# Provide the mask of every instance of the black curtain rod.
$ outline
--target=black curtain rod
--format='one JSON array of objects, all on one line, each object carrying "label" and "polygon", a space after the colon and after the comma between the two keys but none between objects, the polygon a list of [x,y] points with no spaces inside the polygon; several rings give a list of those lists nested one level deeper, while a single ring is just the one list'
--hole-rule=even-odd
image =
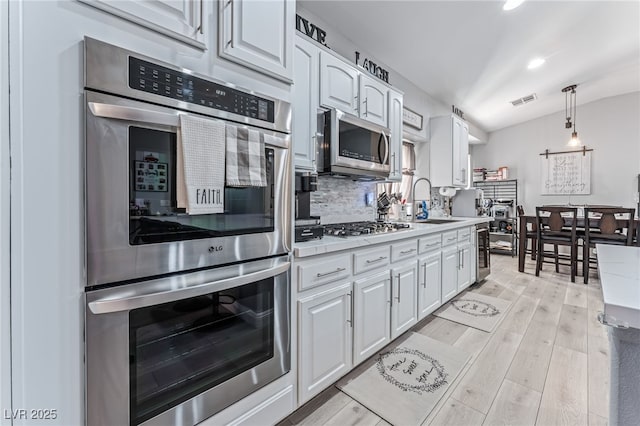
[{"label": "black curtain rod", "polygon": [[580,150],[563,151],[555,152],[550,152],[547,148],[544,153],[540,153],[539,155],[548,158],[549,155],[561,154],[570,153],[575,153],[582,152],[584,157],[587,151],[593,151],[593,149],[588,149],[584,147]]}]

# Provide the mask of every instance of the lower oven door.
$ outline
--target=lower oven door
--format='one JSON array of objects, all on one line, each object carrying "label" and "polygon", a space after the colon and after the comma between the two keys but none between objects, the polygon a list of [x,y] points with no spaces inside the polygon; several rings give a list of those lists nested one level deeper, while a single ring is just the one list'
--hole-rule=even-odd
[{"label": "lower oven door", "polygon": [[286,256],[86,292],[87,425],[195,424],[209,417],[286,373],[290,370],[290,303],[289,262]]}]

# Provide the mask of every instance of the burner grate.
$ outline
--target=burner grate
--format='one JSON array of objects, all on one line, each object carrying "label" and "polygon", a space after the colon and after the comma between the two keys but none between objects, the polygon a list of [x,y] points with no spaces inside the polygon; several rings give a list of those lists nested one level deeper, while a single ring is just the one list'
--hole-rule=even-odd
[{"label": "burner grate", "polygon": [[356,222],[332,224],[325,225],[324,235],[329,236],[335,236],[344,238],[357,236],[395,232],[411,228],[408,223],[382,222],[370,222]]}]

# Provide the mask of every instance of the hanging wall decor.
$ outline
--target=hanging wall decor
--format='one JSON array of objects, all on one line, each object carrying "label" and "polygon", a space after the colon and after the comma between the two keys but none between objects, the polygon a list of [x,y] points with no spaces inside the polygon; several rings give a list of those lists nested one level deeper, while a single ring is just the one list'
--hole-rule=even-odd
[{"label": "hanging wall decor", "polygon": [[591,159],[592,149],[583,148],[582,150],[570,151],[552,152],[546,151],[540,154],[541,190],[541,195],[587,195],[591,193],[590,181],[591,179]]}]

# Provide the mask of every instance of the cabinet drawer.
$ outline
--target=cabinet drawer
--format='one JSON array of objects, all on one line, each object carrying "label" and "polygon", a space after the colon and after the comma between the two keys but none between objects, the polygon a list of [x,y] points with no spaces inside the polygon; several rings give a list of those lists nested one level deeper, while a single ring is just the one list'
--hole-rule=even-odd
[{"label": "cabinet drawer", "polygon": [[379,248],[358,252],[353,255],[354,261],[354,274],[358,274],[370,270],[389,265],[390,262],[389,257],[389,246],[385,246]]},{"label": "cabinet drawer", "polygon": [[396,262],[401,260],[408,259],[416,255],[418,250],[417,247],[417,243],[416,239],[411,241],[398,243],[391,245],[391,259],[392,263]]},{"label": "cabinet drawer", "polygon": [[463,228],[465,229],[458,230],[457,233],[457,241],[460,242],[470,242],[471,240],[471,228]]},{"label": "cabinet drawer", "polygon": [[298,289],[301,291],[341,279],[348,277],[351,273],[349,261],[349,256],[334,256],[328,257],[315,261],[298,265]]},{"label": "cabinet drawer", "polygon": [[446,246],[448,245],[455,244],[458,240],[458,231],[455,230],[453,231],[446,232],[442,234],[442,246]]},{"label": "cabinet drawer", "polygon": [[418,253],[421,254],[439,249],[442,245],[442,236],[439,234],[431,236],[418,239]]}]

